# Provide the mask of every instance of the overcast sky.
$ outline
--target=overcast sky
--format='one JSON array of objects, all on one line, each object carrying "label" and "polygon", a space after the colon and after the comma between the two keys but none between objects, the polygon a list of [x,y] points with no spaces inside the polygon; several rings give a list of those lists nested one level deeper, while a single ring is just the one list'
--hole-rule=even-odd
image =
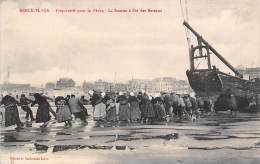
[{"label": "overcast sky", "polygon": [[[72,77],[79,85],[84,81],[94,81],[98,79],[113,81],[115,72],[117,73],[116,80],[120,82],[125,82],[131,78],[148,79],[165,76],[172,76],[181,79],[186,79],[185,71],[189,68],[188,51],[179,0],[49,0],[45,1],[39,0],[2,0],[0,14],[1,45],[0,49],[1,63],[1,83],[6,73],[7,65],[10,65],[10,82],[29,83],[38,86],[49,81],[55,81],[60,77]],[[234,66],[243,65],[247,67],[255,67],[260,66],[260,0],[188,0],[189,22],[198,32]],[[162,13],[63,13],[20,13],[18,8],[33,8],[48,8],[52,10],[57,9],[92,9],[96,8],[105,9],[111,8],[126,9],[139,8],[161,9]],[[221,63],[213,60],[214,64],[224,71],[228,71]]]}]

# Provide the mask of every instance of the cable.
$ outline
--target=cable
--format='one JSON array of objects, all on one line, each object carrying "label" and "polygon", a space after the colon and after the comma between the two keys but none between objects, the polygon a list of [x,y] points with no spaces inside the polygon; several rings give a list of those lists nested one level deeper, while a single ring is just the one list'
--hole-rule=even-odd
[{"label": "cable", "polygon": [[[187,4],[187,0],[185,0],[185,6],[186,12],[184,12],[183,4],[182,0],[178,1],[180,2],[181,12],[183,20],[186,21],[184,20],[188,21],[188,11]],[[187,41],[187,43],[190,51],[190,41],[189,32],[187,28],[185,28],[185,32]]]},{"label": "cable", "polygon": [[189,22],[189,18],[188,9],[188,0],[185,0],[185,4],[186,14],[186,18],[187,22]]}]

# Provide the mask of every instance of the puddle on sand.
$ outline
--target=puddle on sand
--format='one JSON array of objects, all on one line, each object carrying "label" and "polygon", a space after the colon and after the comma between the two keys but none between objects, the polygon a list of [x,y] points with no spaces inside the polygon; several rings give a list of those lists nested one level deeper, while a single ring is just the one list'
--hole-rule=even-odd
[{"label": "puddle on sand", "polygon": [[81,145],[55,145],[53,148],[53,152],[64,151],[66,150],[77,149],[81,147]]},{"label": "puddle on sand", "polygon": [[116,149],[114,150],[127,150],[127,147],[129,150],[133,150],[136,148],[132,147],[126,146],[109,146],[92,145],[55,145],[53,148],[53,152],[65,151],[70,150],[76,150],[88,148],[88,149],[103,150],[112,150],[113,147]]},{"label": "puddle on sand", "polygon": [[188,147],[188,149],[193,149],[197,150],[195,149],[204,150],[213,150],[226,149],[241,150],[250,150],[255,149],[260,147],[251,146],[249,147],[235,147],[227,146],[225,147]]},{"label": "puddle on sand", "polygon": [[93,149],[106,150],[110,150],[114,147],[112,146],[102,146],[93,145],[89,146],[85,146],[88,147],[89,149]]},{"label": "puddle on sand", "polygon": [[48,152],[47,151],[49,147],[49,146],[38,144],[36,143],[34,144],[36,151],[44,152]]},{"label": "puddle on sand", "polygon": [[219,126],[221,124],[217,123],[203,123],[200,125],[211,126]]},{"label": "puddle on sand", "polygon": [[37,142],[47,142],[51,140],[37,139],[39,140],[34,140]]},{"label": "puddle on sand", "polygon": [[[178,139],[179,137],[180,136],[176,133],[172,133],[170,134],[155,136],[148,136],[134,137],[126,135],[124,136],[118,135],[118,138],[116,140],[117,141],[121,140],[122,141],[128,141],[141,140],[156,139],[163,139],[167,141],[174,139]],[[106,143],[110,143],[115,141],[115,140],[111,140],[109,141],[104,142]]]},{"label": "puddle on sand", "polygon": [[73,134],[61,132],[57,132],[56,135],[71,135]]},{"label": "puddle on sand", "polygon": [[116,150],[126,150],[126,146],[115,146]]},{"label": "puddle on sand", "polygon": [[[137,149],[133,146],[121,146],[123,145],[118,146],[111,146],[93,145],[54,145],[53,148],[53,152],[56,152],[70,150],[75,150],[87,148],[91,149],[100,150],[110,150],[114,147],[116,151],[117,150],[132,150]],[[138,138],[125,138],[128,136],[125,136],[124,135],[122,139],[120,135],[117,140],[131,141],[132,140],[157,139],[162,139],[167,140],[178,139],[179,137],[180,136],[176,133],[171,133],[171,134],[155,136],[146,136]],[[36,151],[47,152],[49,146],[39,144],[35,143],[34,146],[35,144]],[[114,139],[113,142],[115,141]]]},{"label": "puddle on sand", "polygon": [[204,134],[191,134],[187,136],[191,136],[196,140],[220,140],[224,139],[222,140],[227,139],[255,139],[260,138],[260,137],[256,136],[251,136],[245,137],[241,136],[225,135],[220,135]]},{"label": "puddle on sand", "polygon": [[10,135],[5,135],[3,138],[3,142],[29,142],[32,140],[19,140],[14,137],[16,136],[10,136],[12,135],[8,136]]},{"label": "puddle on sand", "polygon": [[192,137],[196,140],[220,140],[233,138],[234,137],[226,136],[206,136],[208,137],[204,136],[195,136],[197,137]]}]

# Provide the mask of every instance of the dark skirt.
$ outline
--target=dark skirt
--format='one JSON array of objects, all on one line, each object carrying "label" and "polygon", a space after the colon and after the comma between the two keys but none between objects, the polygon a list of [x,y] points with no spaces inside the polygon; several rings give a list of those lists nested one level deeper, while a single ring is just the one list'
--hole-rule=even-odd
[{"label": "dark skirt", "polygon": [[145,118],[154,118],[155,116],[155,114],[152,103],[148,101],[149,102],[146,102],[145,106],[143,107],[145,107],[143,112],[145,113],[143,113],[144,117]]},{"label": "dark skirt", "polygon": [[163,106],[164,105],[155,104],[154,106],[154,110],[156,114],[156,116],[155,116],[157,120],[162,120],[166,118],[166,114],[165,109]]},{"label": "dark skirt", "polygon": [[72,119],[72,115],[71,113],[68,105],[66,105],[63,107],[58,109],[57,116],[56,114],[57,120],[59,123],[62,122],[68,121]]},{"label": "dark skirt", "polygon": [[41,104],[40,103],[36,113],[36,123],[48,122],[49,121],[51,116],[50,117],[49,110],[49,104],[45,103]]},{"label": "dark skirt", "polygon": [[122,121],[126,121],[130,120],[130,107],[128,103],[126,104],[120,104],[119,107],[119,120]]},{"label": "dark skirt", "polygon": [[139,104],[136,100],[136,102],[131,102],[130,105],[130,119],[133,120],[139,120],[141,118],[141,114],[139,106]]},{"label": "dark skirt", "polygon": [[5,127],[11,126],[16,124],[17,125],[21,124],[21,121],[20,121],[18,109],[16,105],[6,108],[5,109]]},{"label": "dark skirt", "polygon": [[116,106],[113,107],[110,107],[109,110],[106,111],[106,117],[107,121],[113,121],[111,122],[116,121]]}]

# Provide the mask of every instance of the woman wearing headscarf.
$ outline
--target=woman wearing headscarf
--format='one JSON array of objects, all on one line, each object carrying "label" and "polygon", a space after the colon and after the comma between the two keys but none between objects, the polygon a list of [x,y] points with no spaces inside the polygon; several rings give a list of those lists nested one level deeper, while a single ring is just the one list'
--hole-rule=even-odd
[{"label": "woman wearing headscarf", "polygon": [[69,106],[68,102],[64,97],[60,96],[59,96],[55,98],[55,104],[57,108],[57,119],[58,123],[64,122],[65,123],[65,127],[70,127],[72,126],[71,122],[72,118],[72,116]]},{"label": "woman wearing headscarf", "polygon": [[36,114],[36,123],[44,123],[40,126],[42,127],[46,127],[47,126],[49,121],[51,117],[49,113],[50,111],[56,118],[56,114],[55,113],[50,106],[49,102],[47,100],[48,98],[39,94],[40,93],[35,93],[34,96],[35,100],[32,102],[31,106],[35,106],[33,105],[38,104],[38,108]]},{"label": "woman wearing headscarf", "polygon": [[153,121],[155,117],[155,113],[153,107],[153,105],[151,101],[152,101],[152,96],[147,96],[149,95],[144,94],[144,101],[143,110],[144,118],[147,124],[149,121]]},{"label": "woman wearing headscarf", "polygon": [[18,103],[15,99],[15,98],[12,97],[8,95],[7,95],[3,97],[1,102],[0,105],[4,105],[5,111],[5,127],[11,126],[16,124],[17,125],[16,129],[19,129],[23,127],[23,123],[20,121],[18,109],[17,107]]},{"label": "woman wearing headscarf", "polygon": [[121,92],[120,91],[119,96],[117,100],[119,103],[119,120],[122,121],[126,121],[130,122],[130,105],[129,105],[127,97]]},{"label": "woman wearing headscarf", "polygon": [[166,118],[166,113],[165,108],[163,104],[163,101],[161,97],[156,97],[153,102],[154,102],[154,104],[155,118],[159,121],[164,121]]},{"label": "woman wearing headscarf", "polygon": [[94,93],[91,99],[91,104],[92,104],[94,108],[93,113],[93,117],[95,121],[104,121],[106,118],[106,106],[103,102],[102,100],[103,100],[102,96],[97,94],[98,93]]},{"label": "woman wearing headscarf", "polygon": [[141,119],[141,112],[139,106],[139,102],[137,98],[137,96],[136,98],[133,92],[131,92],[129,97],[128,100],[128,101],[130,105],[130,120],[133,121],[137,121]]},{"label": "woman wearing headscarf", "polygon": [[106,107],[106,120],[109,122],[115,122],[116,120],[117,115],[116,114],[116,106],[115,101],[112,96],[113,95],[108,96],[110,95],[106,95],[103,100],[104,103],[105,101]]}]

